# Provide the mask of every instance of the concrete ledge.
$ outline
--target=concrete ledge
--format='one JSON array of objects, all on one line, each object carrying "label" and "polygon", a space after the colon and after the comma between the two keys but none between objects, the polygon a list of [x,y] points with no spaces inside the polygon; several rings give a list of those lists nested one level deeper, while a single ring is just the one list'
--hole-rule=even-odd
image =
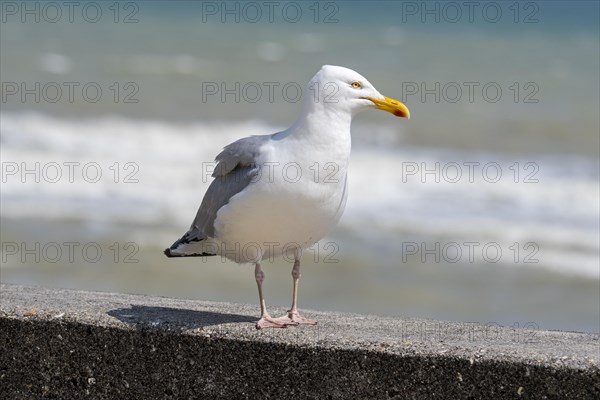
[{"label": "concrete ledge", "polygon": [[85,397],[97,399],[204,398],[326,398],[330,399],[385,398],[600,398],[599,336],[589,334],[505,328],[492,324],[487,325],[317,312],[305,313],[321,322],[318,326],[256,331],[253,325],[257,312],[256,306],[128,295],[0,285],[0,399],[79,399]]}]

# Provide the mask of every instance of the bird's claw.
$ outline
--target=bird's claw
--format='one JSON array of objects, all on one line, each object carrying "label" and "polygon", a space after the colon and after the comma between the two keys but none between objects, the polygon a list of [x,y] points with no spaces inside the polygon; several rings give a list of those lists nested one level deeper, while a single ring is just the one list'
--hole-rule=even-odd
[{"label": "bird's claw", "polygon": [[300,315],[297,311],[293,311],[289,310],[286,315],[283,316],[276,319],[278,321],[283,321],[288,325],[316,325],[317,321],[305,318]]},{"label": "bird's claw", "polygon": [[259,319],[260,320],[256,322],[256,329],[271,328],[285,328],[289,325],[295,325],[291,323],[286,323],[288,322],[279,318],[272,318],[268,316],[264,316]]},{"label": "bird's claw", "polygon": [[316,325],[317,321],[305,318],[299,315],[299,313],[295,311],[288,311],[285,315],[277,318],[273,318],[269,316],[265,316],[261,317],[259,321],[256,322],[256,329],[271,328],[286,328],[287,326],[308,325]]}]

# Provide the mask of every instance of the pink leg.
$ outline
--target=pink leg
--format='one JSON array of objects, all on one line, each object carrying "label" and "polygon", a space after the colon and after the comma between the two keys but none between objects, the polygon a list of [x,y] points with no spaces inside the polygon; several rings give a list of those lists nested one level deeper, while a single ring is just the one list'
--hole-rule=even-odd
[{"label": "pink leg", "polygon": [[318,323],[316,321],[305,318],[299,315],[297,308],[297,297],[298,293],[299,281],[301,276],[300,269],[300,263],[299,259],[296,259],[292,270],[293,284],[293,299],[291,308],[284,316],[274,319],[278,322],[283,321],[281,322],[288,321],[287,325],[298,325],[300,324],[315,325]]},{"label": "pink leg", "polygon": [[269,328],[285,328],[286,326],[285,321],[278,321],[275,319],[271,318],[267,311],[263,294],[262,289],[262,284],[264,280],[264,273],[261,268],[260,263],[257,262],[255,265],[255,277],[258,288],[260,302],[261,312],[261,316],[260,320],[256,322],[256,329]]}]

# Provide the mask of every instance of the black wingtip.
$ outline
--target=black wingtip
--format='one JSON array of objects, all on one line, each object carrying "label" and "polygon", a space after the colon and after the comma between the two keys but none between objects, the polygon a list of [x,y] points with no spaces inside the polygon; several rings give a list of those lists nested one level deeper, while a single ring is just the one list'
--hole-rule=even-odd
[{"label": "black wingtip", "polygon": [[203,253],[199,254],[198,253],[192,254],[175,254],[171,252],[171,248],[164,249],[164,253],[167,257],[171,258],[190,257],[206,257],[215,256],[216,254],[207,253]]}]

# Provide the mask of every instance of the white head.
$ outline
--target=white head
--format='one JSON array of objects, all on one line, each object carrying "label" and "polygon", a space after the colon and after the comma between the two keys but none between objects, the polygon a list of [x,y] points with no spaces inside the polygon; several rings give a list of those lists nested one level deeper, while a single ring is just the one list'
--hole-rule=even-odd
[{"label": "white head", "polygon": [[409,109],[399,101],[386,97],[379,93],[369,81],[358,73],[350,69],[338,66],[324,65],[309,82],[304,96],[304,107],[311,109],[321,109],[328,112],[348,112],[352,115],[365,109],[373,107],[387,111],[399,117],[409,118]]}]

